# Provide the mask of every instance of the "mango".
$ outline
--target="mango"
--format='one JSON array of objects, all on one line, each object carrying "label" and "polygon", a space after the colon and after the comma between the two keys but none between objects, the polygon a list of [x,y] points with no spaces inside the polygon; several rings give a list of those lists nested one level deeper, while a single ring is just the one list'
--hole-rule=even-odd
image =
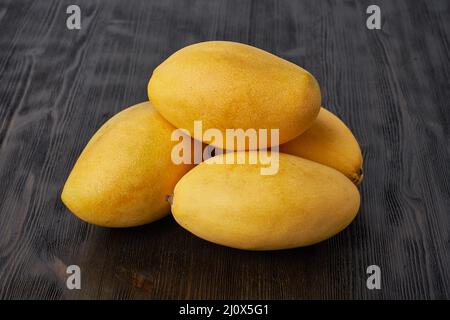
[{"label": "mango", "polygon": [[89,223],[107,227],[129,227],[145,224],[161,218],[170,212],[170,206],[167,202],[165,197],[173,193],[174,186],[178,181],[193,166],[184,164],[178,165],[173,164],[171,160],[171,151],[176,142],[171,142],[171,132],[176,129],[157,113],[148,101],[126,109],[108,120],[94,135],[80,155],[71,172],[64,186],[61,198],[65,205],[79,218]]},{"label": "mango", "polygon": [[[217,129],[226,137],[226,129],[268,129],[279,129],[279,143],[287,142],[302,133],[311,126],[320,110],[321,100],[320,88],[316,80],[309,72],[294,64],[260,49],[244,44],[225,41],[209,41],[188,46],[174,53],[154,70],[148,84],[148,93],[149,99],[162,116],[178,128],[186,129],[191,135],[194,131],[194,120],[202,121],[202,130]],[[202,140],[221,149],[237,150],[248,149],[249,146],[228,148],[225,138],[222,145],[214,140]],[[258,147],[263,148],[271,144],[260,143]]]},{"label": "mango", "polygon": [[336,116],[325,108],[321,108],[319,115],[311,127],[306,132],[294,139],[280,146],[280,152],[290,154],[314,161],[331,167],[341,172],[357,185],[360,184],[363,178],[363,159],[360,147],[356,139],[349,128]]},{"label": "mango", "polygon": [[[344,229],[356,216],[360,203],[360,195],[355,185],[340,172],[330,167],[291,155],[279,153],[279,172],[274,175],[260,175],[261,163],[251,164],[247,161],[243,164],[217,164],[217,158],[228,156],[230,153],[211,158],[197,166],[183,177],[176,185],[173,198],[172,211],[175,220],[183,227],[199,237],[214,243],[239,249],[256,250],[270,250],[291,248],[311,245],[329,238]],[[246,157],[251,153],[259,151],[249,151]]]}]

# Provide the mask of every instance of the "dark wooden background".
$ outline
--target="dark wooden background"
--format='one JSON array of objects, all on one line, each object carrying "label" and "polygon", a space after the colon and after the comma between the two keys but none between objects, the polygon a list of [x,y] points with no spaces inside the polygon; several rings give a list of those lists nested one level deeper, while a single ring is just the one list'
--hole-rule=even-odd
[{"label": "dark wooden background", "polygon": [[[76,299],[219,298],[309,299],[316,298],[363,299],[450,298],[450,4],[449,0],[411,1],[207,1],[136,1],[49,1],[0,0],[0,299]],[[177,225],[171,217],[143,227],[117,230],[96,227],[82,222],[69,213],[60,200],[61,188],[77,157],[91,136],[105,120],[126,107],[147,99],[146,86],[153,68],[174,51],[188,44],[212,39],[235,40],[260,47],[305,67],[316,76],[322,87],[324,103],[351,127],[363,148],[366,176],[361,188],[362,205],[359,216],[349,228],[330,240],[311,247],[275,252],[246,252],[218,246],[196,238]],[[74,2],[81,7],[82,27],[78,32],[66,29],[66,7]],[[373,2],[381,6],[382,30],[367,30],[366,25],[366,7]],[[66,289],[66,265],[80,265],[82,273],[82,290]],[[366,289],[366,268],[373,264],[381,266],[382,290]]]}]

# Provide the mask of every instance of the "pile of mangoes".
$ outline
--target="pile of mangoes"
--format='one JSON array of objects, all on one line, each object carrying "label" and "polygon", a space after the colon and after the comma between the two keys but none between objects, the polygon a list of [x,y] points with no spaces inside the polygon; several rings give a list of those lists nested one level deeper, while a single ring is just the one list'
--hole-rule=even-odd
[{"label": "pile of mangoes", "polygon": [[[67,180],[62,193],[62,200],[73,213],[86,222],[107,227],[130,227],[150,223],[171,213],[181,226],[201,238],[221,245],[248,250],[276,250],[310,245],[324,240],[338,233],[351,223],[359,210],[360,196],[357,186],[362,180],[362,154],[355,137],[341,120],[321,106],[321,93],[317,81],[310,73],[298,66],[260,49],[240,43],[221,41],[209,41],[188,46],[176,52],[155,69],[148,84],[149,101],[127,108],[110,119],[96,132],[81,154]],[[216,161],[229,156],[242,156],[247,159],[262,151],[243,149],[225,150],[197,165],[187,163],[175,164],[171,157],[172,150],[177,143],[170,138],[177,127],[191,133],[195,122],[200,120],[204,129],[216,128],[221,133],[231,128],[279,130],[278,170],[276,174],[263,175],[260,170],[265,164],[261,163]],[[219,149],[227,145],[214,145],[214,141],[203,141],[204,146],[210,143]]]}]

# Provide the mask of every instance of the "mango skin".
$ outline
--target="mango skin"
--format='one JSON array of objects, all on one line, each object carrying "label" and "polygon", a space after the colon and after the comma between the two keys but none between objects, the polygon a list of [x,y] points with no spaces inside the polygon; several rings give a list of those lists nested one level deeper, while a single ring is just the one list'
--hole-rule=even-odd
[{"label": "mango skin", "polygon": [[212,158],[194,168],[177,183],[173,197],[172,212],[175,219],[181,226],[201,238],[222,245],[240,249],[253,250],[270,250],[291,248],[311,245],[329,238],[344,229],[356,216],[360,203],[360,195],[355,185],[341,173],[331,168],[302,158],[280,153],[278,174],[261,176],[259,169],[261,164],[211,164]]},{"label": "mango skin", "polygon": [[86,222],[105,227],[127,227],[136,226],[152,222],[165,216],[170,212],[170,206],[165,199],[166,195],[172,194],[175,185],[178,181],[192,166],[188,165],[174,165],[171,160],[171,151],[174,144],[170,138],[172,132],[175,128],[158,114],[148,101],[126,109],[111,118],[96,132],[79,157],[72,170],[65,184],[61,197],[63,202],[75,215]]},{"label": "mango skin", "polygon": [[[188,129],[192,136],[195,120],[202,120],[203,130],[216,127],[225,135],[225,129],[280,129],[280,143],[286,142],[297,136],[309,128],[320,110],[321,100],[320,88],[316,80],[310,73],[298,66],[265,51],[245,44],[223,41],[210,41],[190,45],[176,52],[155,69],[148,84],[148,94],[150,100],[161,115],[178,128]],[[209,141],[203,141],[225,150],[226,144],[222,145]]]},{"label": "mango skin", "polygon": [[325,108],[321,108],[319,115],[311,127],[301,135],[294,139],[280,146],[280,152],[290,154],[314,161],[331,167],[341,172],[357,185],[359,185],[363,179],[363,159],[360,147],[356,139],[350,129],[336,116]]}]

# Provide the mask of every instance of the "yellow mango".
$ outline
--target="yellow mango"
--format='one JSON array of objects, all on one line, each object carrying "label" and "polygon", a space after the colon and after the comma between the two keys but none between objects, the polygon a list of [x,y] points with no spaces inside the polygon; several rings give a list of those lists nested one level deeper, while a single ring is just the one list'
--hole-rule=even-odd
[{"label": "yellow mango", "polygon": [[[186,129],[193,135],[195,120],[202,120],[202,130],[213,128],[219,129],[225,138],[225,129],[279,129],[279,143],[284,143],[304,132],[312,124],[320,109],[321,101],[320,89],[316,80],[310,73],[298,66],[265,51],[245,44],[223,41],[209,41],[188,46],[176,52],[155,69],[148,84],[148,93],[150,101],[160,113],[164,117],[176,127]],[[209,140],[202,141],[226,150],[226,142],[222,144]],[[260,144],[260,148],[268,145]],[[232,150],[245,148],[232,148]]]},{"label": "yellow mango", "polygon": [[314,161],[331,167],[341,172],[357,185],[363,180],[363,160],[361,150],[357,141],[348,127],[336,116],[324,108],[321,108],[319,115],[311,127],[306,132],[294,139],[280,146],[280,152],[290,154]]},{"label": "yellow mango", "polygon": [[[274,175],[260,175],[261,162],[251,164],[216,164],[217,159],[228,155],[223,154],[209,159],[186,174],[176,185],[173,198],[172,211],[174,218],[181,226],[201,238],[219,244],[235,248],[253,250],[269,250],[290,248],[311,245],[329,238],[344,229],[356,216],[360,203],[360,195],[355,185],[340,172],[324,165],[294,156],[279,153],[279,172]],[[257,150],[246,153],[247,157]]]},{"label": "yellow mango", "polygon": [[172,147],[177,143],[171,141],[171,132],[176,129],[157,113],[148,101],[128,108],[111,118],[96,132],[83,151],[74,166],[65,184],[62,194],[62,200],[69,209],[82,220],[97,225],[109,227],[129,227],[145,224],[161,218],[170,212],[170,206],[166,201],[165,196],[173,193],[174,186],[177,182],[192,166],[188,165],[174,165],[171,160]]}]

